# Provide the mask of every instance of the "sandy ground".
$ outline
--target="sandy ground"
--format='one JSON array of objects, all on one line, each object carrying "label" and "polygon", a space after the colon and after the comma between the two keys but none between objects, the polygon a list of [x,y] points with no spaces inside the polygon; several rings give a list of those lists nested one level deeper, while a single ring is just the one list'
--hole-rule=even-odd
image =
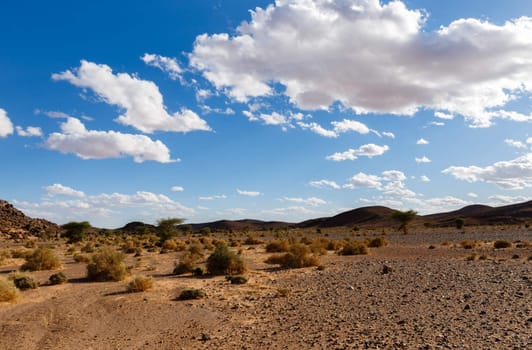
[{"label": "sandy ground", "polygon": [[[141,293],[125,293],[127,281],[98,283],[85,281],[85,265],[65,257],[62,271],[69,277],[70,283],[54,286],[44,286],[23,292],[18,303],[0,303],[0,349],[319,349],[532,349],[532,261],[527,260],[532,253],[532,248],[493,249],[493,240],[532,241],[532,230],[490,228],[462,233],[455,230],[434,230],[427,232],[415,232],[408,235],[388,234],[389,246],[375,249],[365,256],[339,256],[332,253],[322,257],[324,269],[310,268],[281,270],[262,263],[267,256],[263,246],[243,246],[243,256],[250,267],[248,284],[231,286],[224,277],[204,278],[170,275],[177,253],[160,254],[146,253],[139,258],[128,255],[128,263],[135,266],[132,273],[153,276],[156,281],[155,289]],[[204,288],[208,298],[192,301],[175,301],[180,290],[190,287]],[[479,247],[468,251],[457,244],[466,239],[483,241]],[[10,260],[0,267],[0,274],[6,275],[23,261]],[[32,272],[36,280],[44,282],[53,271]],[[466,261],[466,257],[474,254],[487,256],[485,260]],[[383,265],[391,266],[392,272],[383,274]],[[442,245],[445,240],[457,245]]]}]

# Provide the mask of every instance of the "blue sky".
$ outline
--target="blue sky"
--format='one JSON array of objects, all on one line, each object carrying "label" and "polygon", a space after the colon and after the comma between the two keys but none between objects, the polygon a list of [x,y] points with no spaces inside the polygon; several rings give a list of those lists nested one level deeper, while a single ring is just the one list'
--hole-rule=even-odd
[{"label": "blue sky", "polygon": [[0,196],[30,215],[45,218],[61,224],[73,220],[89,220],[93,225],[114,228],[136,219],[152,223],[163,217],[183,217],[189,222],[247,218],[292,221],[331,215],[360,206],[383,205],[398,209],[414,209],[424,214],[452,210],[474,203],[503,205],[532,199],[532,2],[523,0],[501,1],[388,1],[368,0],[190,1],[128,1],[52,2],[7,0],[0,5],[0,155],[1,167]]}]

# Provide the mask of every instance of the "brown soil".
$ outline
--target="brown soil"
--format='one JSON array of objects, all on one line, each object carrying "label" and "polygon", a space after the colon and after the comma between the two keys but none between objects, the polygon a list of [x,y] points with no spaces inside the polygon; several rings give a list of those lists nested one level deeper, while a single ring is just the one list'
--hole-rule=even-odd
[{"label": "brown soil", "polygon": [[[0,303],[0,349],[318,349],[530,349],[532,345],[532,274],[531,247],[519,248],[493,249],[493,240],[532,241],[532,230],[517,228],[472,229],[462,233],[454,229],[415,232],[408,235],[387,234],[390,246],[372,249],[367,256],[339,256],[330,252],[321,258],[325,269],[310,268],[281,270],[262,263],[269,255],[262,245],[241,247],[249,269],[249,283],[242,285],[230,285],[224,277],[202,278],[170,275],[178,253],[161,254],[144,252],[138,259],[128,254],[128,264],[134,266],[131,273],[153,276],[156,282],[155,289],[140,293],[125,293],[128,280],[120,282],[89,282],[85,280],[85,264],[73,262],[71,255],[64,255],[63,271],[71,281],[67,284],[41,287],[23,292],[18,303]],[[180,290],[191,287],[202,288],[207,292],[207,298],[193,301],[175,301]],[[22,259],[6,259],[0,267],[0,275],[5,275],[22,265]],[[462,248],[458,243],[466,239],[479,241],[479,246],[470,250]],[[45,283],[53,271],[31,272],[36,280]],[[473,254],[486,256],[484,260],[465,260]],[[13,246],[8,242],[0,243],[0,250]],[[391,273],[382,273],[385,265],[391,268]],[[67,248],[62,245],[57,249],[62,252]]]}]

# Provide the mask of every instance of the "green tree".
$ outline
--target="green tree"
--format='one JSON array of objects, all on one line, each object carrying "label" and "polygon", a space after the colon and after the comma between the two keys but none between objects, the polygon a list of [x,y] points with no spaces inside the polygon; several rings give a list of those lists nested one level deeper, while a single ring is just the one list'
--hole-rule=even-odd
[{"label": "green tree", "polygon": [[403,231],[404,235],[408,233],[408,224],[416,217],[417,213],[417,212],[413,210],[403,211],[395,210],[392,214],[392,218],[400,223],[400,225],[398,229]]},{"label": "green tree", "polygon": [[81,241],[85,238],[86,232],[91,226],[87,220],[82,222],[70,222],[61,226],[64,231],[62,236],[68,238],[67,243],[73,243]]},{"label": "green tree", "polygon": [[168,218],[166,219],[162,219],[158,220],[157,225],[156,231],[157,235],[160,239],[161,243],[178,235],[177,225],[181,224],[185,220],[178,218]]},{"label": "green tree", "polygon": [[461,229],[463,228],[465,224],[465,220],[462,218],[457,218],[455,221],[455,225],[457,229]]}]

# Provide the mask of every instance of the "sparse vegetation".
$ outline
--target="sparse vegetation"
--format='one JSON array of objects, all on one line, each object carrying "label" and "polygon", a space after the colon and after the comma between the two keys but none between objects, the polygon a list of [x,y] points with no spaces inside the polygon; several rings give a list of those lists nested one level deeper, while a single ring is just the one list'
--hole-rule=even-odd
[{"label": "sparse vegetation", "polygon": [[365,243],[364,242],[354,241],[348,241],[342,248],[338,253],[340,255],[365,255],[369,254],[369,250]]},{"label": "sparse vegetation", "polygon": [[105,247],[101,251],[94,254],[87,266],[87,276],[90,280],[99,281],[119,281],[124,279],[128,274],[124,261],[125,255],[109,247]]},{"label": "sparse vegetation", "polygon": [[233,252],[224,244],[218,244],[215,249],[213,253],[208,257],[207,262],[207,269],[210,274],[215,275],[222,275],[227,274],[231,275],[236,274],[243,274],[246,270],[244,263],[240,256]]},{"label": "sparse vegetation", "polygon": [[392,218],[397,221],[401,223],[398,229],[403,231],[404,234],[408,234],[408,225],[411,221],[415,219],[417,212],[413,210],[403,211],[395,210],[392,214]]},{"label": "sparse vegetation", "polygon": [[31,271],[50,270],[57,269],[61,267],[61,262],[55,251],[53,249],[46,247],[39,247],[34,250],[32,254],[26,257],[26,263],[22,264],[21,270],[26,271]]},{"label": "sparse vegetation", "polygon": [[510,242],[502,240],[496,240],[493,245],[495,249],[502,249],[511,247],[513,245]]},{"label": "sparse vegetation", "polygon": [[271,241],[266,245],[266,252],[272,252],[270,253],[279,252],[285,252],[289,251],[290,247],[290,243],[285,239],[275,239]]},{"label": "sparse vegetation", "polygon": [[290,246],[290,248],[288,252],[284,254],[270,256],[265,262],[269,264],[277,264],[284,268],[300,268],[314,266],[318,266],[320,263],[320,259],[316,255],[312,254],[309,247],[301,243],[297,243]]},{"label": "sparse vegetation", "polygon": [[455,227],[458,229],[462,229],[465,225],[465,220],[462,218],[459,218],[455,219]]},{"label": "sparse vegetation", "polygon": [[201,299],[206,297],[207,296],[204,290],[200,289],[192,288],[191,289],[187,289],[183,290],[177,298],[177,300],[188,300]]},{"label": "sparse vegetation", "polygon": [[127,291],[130,292],[142,292],[153,288],[154,284],[154,280],[152,277],[144,276],[137,276],[127,284]]},{"label": "sparse vegetation", "polygon": [[14,302],[18,299],[19,295],[19,291],[16,287],[12,280],[11,281],[2,276],[0,276],[0,302]]},{"label": "sparse vegetation", "polygon": [[16,275],[11,278],[14,284],[19,290],[24,291],[30,289],[36,289],[38,285],[37,284],[31,276],[21,274],[23,275]]},{"label": "sparse vegetation", "polygon": [[189,252],[185,252],[187,253],[184,253],[180,260],[178,264],[175,265],[173,272],[173,274],[178,275],[182,275],[182,274],[194,272],[196,268],[197,255],[195,255]]},{"label": "sparse vegetation", "polygon": [[68,282],[68,278],[66,277],[64,273],[60,272],[53,274],[49,277],[49,281],[51,285],[56,285],[66,283]]},{"label": "sparse vegetation", "polygon": [[478,246],[479,244],[479,242],[477,241],[469,240],[465,240],[460,242],[460,246],[465,249],[472,249]]},{"label": "sparse vegetation", "polygon": [[372,239],[369,239],[367,243],[367,246],[371,248],[375,248],[387,246],[389,244],[388,240],[384,237],[380,236]]}]

